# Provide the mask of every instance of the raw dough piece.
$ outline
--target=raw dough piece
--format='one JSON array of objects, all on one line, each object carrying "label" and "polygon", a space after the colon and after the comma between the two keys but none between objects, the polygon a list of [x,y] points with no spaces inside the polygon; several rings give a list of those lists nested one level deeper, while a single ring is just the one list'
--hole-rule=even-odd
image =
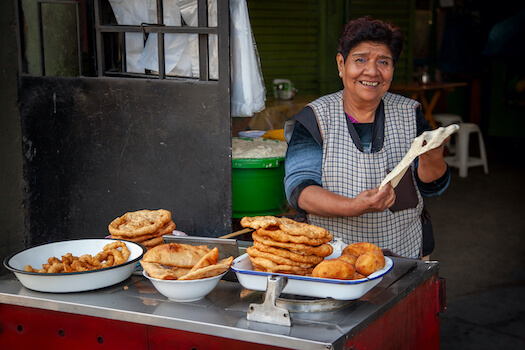
[{"label": "raw dough piece", "polygon": [[408,152],[398,165],[386,176],[379,186],[379,190],[384,186],[390,182],[394,189],[398,184],[410,165],[416,157],[430,150],[438,147],[451,135],[459,129],[459,125],[453,124],[446,127],[440,127],[437,129],[430,131],[425,131],[419,136],[415,138]]}]

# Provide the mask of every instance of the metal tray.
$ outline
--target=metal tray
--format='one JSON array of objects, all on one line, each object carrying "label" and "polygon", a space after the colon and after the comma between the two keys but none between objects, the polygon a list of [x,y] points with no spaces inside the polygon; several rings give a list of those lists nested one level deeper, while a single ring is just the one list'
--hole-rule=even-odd
[{"label": "metal tray", "polygon": [[[357,300],[377,285],[382,280],[384,275],[393,269],[393,262],[390,258],[385,257],[386,264],[384,268],[372,274],[365,279],[353,280],[343,280],[320,278],[287,274],[273,273],[254,271],[250,260],[248,254],[243,254],[234,260],[231,268],[235,273],[239,282],[244,288],[252,290],[263,291],[267,291],[267,276],[285,276],[289,279],[282,293],[319,298],[330,298],[338,300]],[[341,251],[333,251],[335,252],[325,259],[336,258],[341,255]]]}]

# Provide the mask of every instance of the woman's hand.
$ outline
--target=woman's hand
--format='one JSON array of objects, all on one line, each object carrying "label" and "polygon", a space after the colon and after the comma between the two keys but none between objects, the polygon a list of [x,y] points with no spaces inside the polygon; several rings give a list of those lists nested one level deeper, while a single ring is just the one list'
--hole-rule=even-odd
[{"label": "woman's hand", "polygon": [[444,159],[443,148],[450,138],[449,137],[438,147],[428,151],[426,153],[419,155],[418,176],[421,181],[425,183],[429,183],[438,179],[444,175],[447,169],[447,165]]},{"label": "woman's hand", "polygon": [[386,210],[394,204],[395,200],[395,193],[393,188],[389,183],[380,190],[376,188],[359,193],[355,198],[350,198],[333,193],[319,186],[309,186],[304,189],[299,196],[298,203],[299,207],[311,214],[328,217],[353,217],[372,212],[380,212]]},{"label": "woman's hand", "polygon": [[357,202],[357,207],[361,208],[359,215],[366,213],[375,212],[381,212],[391,207],[395,202],[396,197],[393,186],[389,183],[380,190],[376,188],[369,190],[364,191],[357,195],[354,200]]}]

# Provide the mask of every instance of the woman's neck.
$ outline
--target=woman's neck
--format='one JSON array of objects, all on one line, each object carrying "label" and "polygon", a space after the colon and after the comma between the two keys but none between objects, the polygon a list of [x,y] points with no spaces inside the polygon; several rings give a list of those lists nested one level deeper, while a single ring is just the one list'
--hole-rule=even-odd
[{"label": "woman's neck", "polygon": [[375,112],[378,106],[368,106],[359,108],[359,107],[343,101],[344,111],[359,123],[372,123],[375,118]]}]

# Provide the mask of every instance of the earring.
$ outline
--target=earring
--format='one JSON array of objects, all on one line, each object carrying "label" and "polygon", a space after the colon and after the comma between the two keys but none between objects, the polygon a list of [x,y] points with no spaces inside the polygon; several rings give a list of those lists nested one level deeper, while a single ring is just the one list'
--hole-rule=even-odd
[{"label": "earring", "polygon": [[339,71],[339,77],[342,77],[342,71]]}]

